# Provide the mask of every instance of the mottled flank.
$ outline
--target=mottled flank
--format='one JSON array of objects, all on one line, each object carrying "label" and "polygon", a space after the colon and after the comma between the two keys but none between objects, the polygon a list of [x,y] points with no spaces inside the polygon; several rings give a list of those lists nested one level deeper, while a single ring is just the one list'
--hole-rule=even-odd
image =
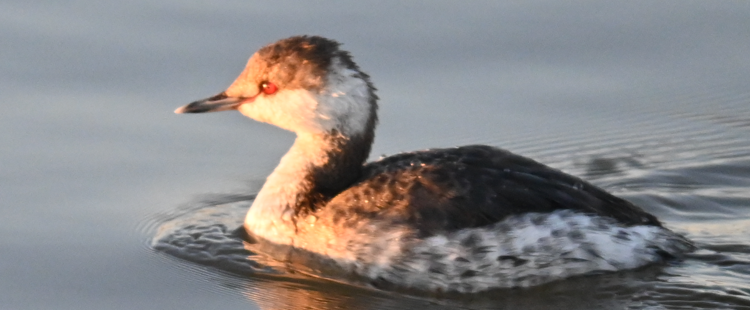
[{"label": "mottled flank", "polygon": [[383,283],[390,283],[398,287],[418,290],[469,293],[495,288],[532,286],[572,276],[598,272],[631,269],[680,255],[692,247],[686,239],[665,229],[654,226],[624,226],[610,218],[598,216],[589,216],[569,210],[562,210],[549,213],[530,213],[512,216],[498,223],[485,227],[464,229],[442,235],[404,241],[403,252],[388,258],[373,257],[371,261],[388,261],[388,264],[366,264],[372,267],[365,270],[375,287]]},{"label": "mottled flank", "polygon": [[249,250],[280,258],[298,270],[319,276],[353,281],[388,290],[471,293],[495,288],[528,287],[566,278],[572,276],[631,269],[676,258],[693,249],[692,244],[683,237],[664,228],[649,225],[627,226],[607,217],[586,215],[572,210],[559,210],[548,213],[528,213],[510,216],[499,222],[483,227],[462,229],[421,239],[409,225],[388,225],[380,221],[350,222],[348,227],[336,227],[335,243],[324,246],[316,242],[321,235],[313,235],[331,227],[324,218],[316,219],[317,226],[328,226],[317,231],[310,225],[302,225],[296,246],[275,244],[250,236]]}]

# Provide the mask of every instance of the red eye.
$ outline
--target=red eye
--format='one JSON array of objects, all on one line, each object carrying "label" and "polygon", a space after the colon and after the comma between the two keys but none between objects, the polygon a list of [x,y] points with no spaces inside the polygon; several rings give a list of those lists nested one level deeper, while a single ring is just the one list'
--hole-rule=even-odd
[{"label": "red eye", "polygon": [[270,82],[264,82],[262,83],[261,84],[261,88],[262,92],[268,95],[273,94],[276,92],[277,92],[278,88],[276,85]]}]

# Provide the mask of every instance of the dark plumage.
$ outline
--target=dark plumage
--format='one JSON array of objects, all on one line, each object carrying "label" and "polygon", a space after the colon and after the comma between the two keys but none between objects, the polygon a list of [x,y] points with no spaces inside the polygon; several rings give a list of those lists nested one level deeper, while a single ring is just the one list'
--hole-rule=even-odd
[{"label": "dark plumage", "polygon": [[569,209],[588,214],[610,217],[625,225],[648,225],[661,226],[657,218],[629,202],[614,196],[595,186],[580,179],[526,158],[501,149],[479,145],[445,149],[435,149],[391,156],[364,166],[362,178],[340,194],[334,202],[325,207],[345,211],[341,218],[367,220],[374,218],[406,224],[419,230],[421,236],[425,237],[466,228],[479,227],[499,222],[509,216],[532,212],[548,213],[556,210]]}]

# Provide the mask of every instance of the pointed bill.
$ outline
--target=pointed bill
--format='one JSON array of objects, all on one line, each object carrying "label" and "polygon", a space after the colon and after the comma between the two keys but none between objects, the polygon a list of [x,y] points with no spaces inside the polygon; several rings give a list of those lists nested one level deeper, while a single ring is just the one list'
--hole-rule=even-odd
[{"label": "pointed bill", "polygon": [[212,97],[190,103],[175,110],[174,112],[178,114],[189,113],[196,113],[213,112],[231,110],[235,110],[238,106],[242,104],[243,98],[235,98],[227,96],[226,91]]}]

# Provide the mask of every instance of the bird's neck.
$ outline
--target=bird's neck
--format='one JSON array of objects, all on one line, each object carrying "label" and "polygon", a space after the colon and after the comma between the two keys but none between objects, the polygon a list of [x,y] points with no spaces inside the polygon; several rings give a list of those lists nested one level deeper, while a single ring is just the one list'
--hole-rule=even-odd
[{"label": "bird's neck", "polygon": [[277,244],[291,244],[296,231],[297,219],[323,207],[328,200],[350,186],[360,177],[363,164],[369,154],[372,134],[361,137],[346,137],[336,132],[323,134],[299,134],[294,144],[282,159],[277,167],[267,179],[257,196],[245,219],[245,229],[254,234]]}]

